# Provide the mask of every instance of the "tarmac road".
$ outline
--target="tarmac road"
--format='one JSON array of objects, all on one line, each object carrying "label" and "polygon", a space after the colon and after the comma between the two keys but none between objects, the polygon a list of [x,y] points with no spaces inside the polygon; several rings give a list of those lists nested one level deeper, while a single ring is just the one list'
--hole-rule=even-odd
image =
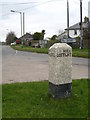
[{"label": "tarmac road", "polygon": [[[2,46],[2,83],[7,83],[24,82],[28,82],[35,81],[48,80],[49,69],[48,60],[48,55],[46,54],[41,54],[28,52],[18,51],[13,50],[11,47],[7,46]],[[79,58],[73,57],[72,60],[72,79],[75,79],[88,78],[88,69],[90,69],[90,65],[88,63],[88,59],[83,58]],[[89,60],[90,62],[90,59]]]}]

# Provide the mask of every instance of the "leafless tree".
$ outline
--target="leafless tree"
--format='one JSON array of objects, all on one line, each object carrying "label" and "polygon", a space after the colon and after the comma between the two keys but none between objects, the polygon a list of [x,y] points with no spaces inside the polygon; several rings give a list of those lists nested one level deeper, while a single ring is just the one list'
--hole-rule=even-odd
[{"label": "leafless tree", "polygon": [[14,32],[9,32],[6,37],[6,44],[9,45],[13,42],[15,41],[16,36]]},{"label": "leafless tree", "polygon": [[58,31],[58,35],[59,35],[65,31],[61,29],[59,30]]}]

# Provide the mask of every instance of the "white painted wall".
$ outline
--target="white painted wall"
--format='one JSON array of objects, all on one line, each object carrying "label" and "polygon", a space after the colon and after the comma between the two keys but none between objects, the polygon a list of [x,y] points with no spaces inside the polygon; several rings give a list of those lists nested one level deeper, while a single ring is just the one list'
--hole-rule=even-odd
[{"label": "white painted wall", "polygon": [[[73,38],[80,36],[80,30],[77,30],[77,34],[75,36],[74,31],[75,30],[69,30],[69,36]],[[67,34],[67,29],[66,32]]]},{"label": "white painted wall", "polygon": [[69,30],[69,36],[73,38],[80,36],[80,30],[77,30],[77,34],[74,33],[74,30]]}]

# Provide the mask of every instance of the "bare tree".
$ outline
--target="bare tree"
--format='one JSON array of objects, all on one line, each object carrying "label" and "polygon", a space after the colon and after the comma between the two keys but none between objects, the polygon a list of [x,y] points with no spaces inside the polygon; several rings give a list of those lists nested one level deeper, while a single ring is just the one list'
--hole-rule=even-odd
[{"label": "bare tree", "polygon": [[59,30],[58,31],[58,35],[59,35],[65,31],[61,29]]},{"label": "bare tree", "polygon": [[6,44],[9,45],[16,40],[16,36],[14,32],[9,32],[6,37]]}]

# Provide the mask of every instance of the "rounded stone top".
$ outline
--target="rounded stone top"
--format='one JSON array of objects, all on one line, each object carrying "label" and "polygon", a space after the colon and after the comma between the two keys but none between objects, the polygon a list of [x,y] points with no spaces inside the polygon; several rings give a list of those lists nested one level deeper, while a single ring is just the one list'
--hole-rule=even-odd
[{"label": "rounded stone top", "polygon": [[71,49],[72,47],[65,43],[56,43],[50,47],[49,50],[54,48],[55,49],[60,48],[65,49],[63,48],[67,48]]},{"label": "rounded stone top", "polygon": [[65,43],[56,43],[50,47],[49,50],[49,56],[54,57],[58,57],[56,58],[61,57],[71,57],[72,55],[72,47]]}]

